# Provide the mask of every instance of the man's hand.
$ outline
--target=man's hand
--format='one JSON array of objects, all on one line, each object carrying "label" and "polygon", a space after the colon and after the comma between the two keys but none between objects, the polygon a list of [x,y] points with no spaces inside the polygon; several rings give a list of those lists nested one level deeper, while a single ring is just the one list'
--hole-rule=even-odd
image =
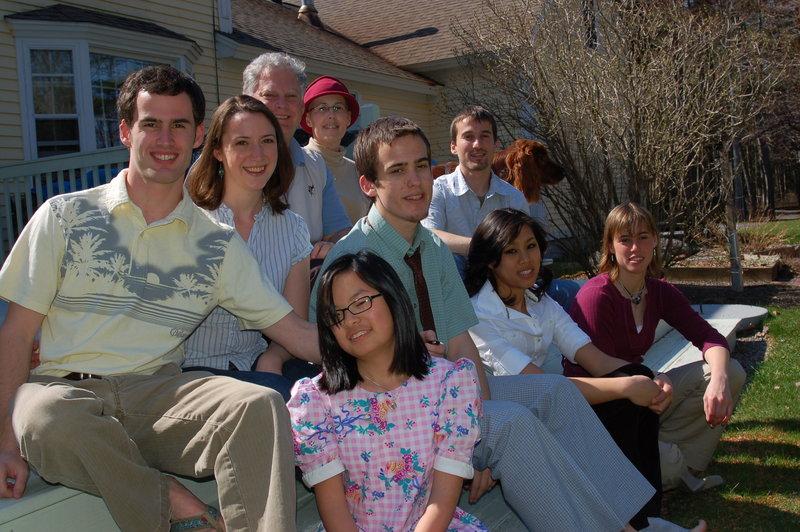
[{"label": "man's hand", "polygon": [[494,487],[497,483],[497,481],[492,479],[490,467],[482,470],[474,470],[474,475],[469,486],[469,502],[473,504],[477,502],[483,495]]},{"label": "man's hand", "polygon": [[324,259],[335,243],[322,240],[315,243],[310,254],[310,259]]},{"label": "man's hand", "polygon": [[446,348],[445,344],[437,340],[436,332],[432,330],[426,330],[419,333],[425,343],[427,349],[430,355],[443,358],[446,358]]},{"label": "man's hand", "polygon": [[10,451],[6,452],[0,452],[0,473],[4,482],[0,482],[0,498],[21,498],[24,493],[29,474],[29,468],[28,464],[17,451]]},{"label": "man's hand", "polygon": [[661,391],[657,396],[653,398],[649,407],[654,412],[659,415],[663,413],[670,405],[672,397],[672,384],[668,376],[664,373],[660,373],[655,376],[653,380],[659,387]]}]

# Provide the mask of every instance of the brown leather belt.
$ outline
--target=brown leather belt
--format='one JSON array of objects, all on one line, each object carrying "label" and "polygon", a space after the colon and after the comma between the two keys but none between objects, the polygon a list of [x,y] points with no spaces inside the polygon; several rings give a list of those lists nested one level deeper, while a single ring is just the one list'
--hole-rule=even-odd
[{"label": "brown leather belt", "polygon": [[73,381],[80,381],[88,379],[102,379],[103,376],[95,374],[90,373],[72,372],[62,377],[65,379]]}]

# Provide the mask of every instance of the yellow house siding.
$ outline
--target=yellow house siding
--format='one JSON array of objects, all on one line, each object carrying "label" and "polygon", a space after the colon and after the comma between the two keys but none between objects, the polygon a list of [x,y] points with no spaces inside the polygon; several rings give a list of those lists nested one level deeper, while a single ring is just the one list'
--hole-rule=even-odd
[{"label": "yellow house siding", "polygon": [[[200,57],[188,67],[205,92],[209,110],[213,109],[218,103],[214,46],[214,29],[212,25],[215,19],[216,0],[138,1],[134,3],[116,0],[101,2],[92,1],[80,2],[59,2],[67,5],[153,23],[180,34],[196,42],[202,51]],[[20,99],[17,66],[17,51],[11,23],[1,19],[0,24],[0,163],[23,160],[22,118],[19,108]],[[25,2],[17,1],[4,1],[0,10],[0,17],[15,13],[47,7],[55,3],[51,0]],[[130,50],[132,57],[147,58],[146,54]],[[109,43],[116,54],[124,56],[126,52],[113,48],[113,43]],[[43,39],[51,38],[58,39],[58,35],[42,35]]]},{"label": "yellow house siding", "polygon": [[[219,103],[229,97],[241,93],[241,74],[248,61],[230,58],[218,59],[215,53],[214,30],[216,0],[187,0],[167,1],[144,0],[134,3],[118,0],[103,2],[60,2],[63,4],[153,23],[180,34],[194,41],[201,49],[200,56],[188,68],[203,89],[207,100],[206,122]],[[364,72],[364,79],[350,69],[352,80],[336,72],[337,66],[333,64],[328,72],[316,63],[317,69],[309,67],[308,76],[310,81],[323,74],[339,75],[358,95],[363,104],[378,104],[381,116],[394,114],[408,117],[418,123],[431,138],[434,158],[441,161],[449,157],[449,139],[441,140],[442,132],[448,128],[433,111],[437,91],[428,89],[424,84],[419,84],[417,89],[408,90],[392,86],[391,76],[386,76],[386,81],[372,81],[371,72]],[[0,163],[24,159],[22,118],[19,109],[20,101],[16,45],[10,23],[3,21],[0,25]],[[1,3],[0,16],[46,7],[53,4],[52,0],[34,1],[8,1]],[[148,55],[131,50],[130,56],[146,59]],[[252,58],[264,51],[252,46]],[[125,55],[124,51],[114,50],[117,55]]]}]

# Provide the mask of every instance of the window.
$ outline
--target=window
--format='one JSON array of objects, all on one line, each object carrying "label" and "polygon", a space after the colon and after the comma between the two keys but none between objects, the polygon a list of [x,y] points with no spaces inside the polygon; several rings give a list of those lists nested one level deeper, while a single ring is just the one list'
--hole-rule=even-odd
[{"label": "window", "polygon": [[[181,35],[149,22],[131,20],[68,6],[56,5],[36,12],[60,10],[76,22],[75,17],[85,17],[77,23],[67,24],[43,17],[39,19],[21,14],[4,17],[11,23],[16,43],[20,91],[20,102],[24,139],[25,159],[32,159],[74,152],[95,150],[120,145],[116,112],[116,100],[118,89],[129,73],[148,65],[168,64],[191,74],[190,67],[202,52],[197,43]],[[55,34],[59,38],[41,38]]]},{"label": "window", "polygon": [[74,50],[53,50],[33,48],[29,50],[31,94],[33,113],[36,158],[120,145],[116,112],[116,100],[119,88],[128,74],[155,62],[95,53],[89,53],[90,87],[94,144],[88,138],[81,142],[81,132],[77,93],[80,84],[76,83]]},{"label": "window", "polygon": [[72,54],[71,50],[30,50],[31,83],[37,154],[38,157],[80,151],[79,133]]},{"label": "window", "polygon": [[116,101],[119,89],[128,74],[134,71],[156,63],[152,62],[103,54],[90,53],[91,96],[92,96],[96,149],[120,145],[118,129],[119,122],[116,112]]}]

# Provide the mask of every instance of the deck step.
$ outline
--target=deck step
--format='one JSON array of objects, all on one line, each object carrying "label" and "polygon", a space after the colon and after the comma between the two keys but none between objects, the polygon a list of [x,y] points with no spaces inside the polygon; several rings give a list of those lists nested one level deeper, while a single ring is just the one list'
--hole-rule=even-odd
[{"label": "deck step", "polygon": [[[100,498],[62,486],[48,484],[33,473],[24,497],[20,499],[0,499],[0,532],[21,532],[47,530],[106,532],[119,530]],[[701,359],[700,351],[662,321],[656,332],[656,342],[645,358],[645,363],[652,369],[662,371]],[[468,492],[464,492],[459,503],[461,508],[477,517],[493,532],[514,532],[526,530],[523,524],[504,502],[501,489],[496,488],[484,496],[477,505],[467,503]],[[765,309],[743,305],[703,305],[701,314],[735,346],[735,330],[752,326],[766,314]],[[297,486],[297,532],[314,532],[320,522],[313,494],[298,481]],[[182,479],[185,484],[206,503],[217,505],[216,483],[212,480],[201,481]],[[557,349],[552,347],[543,366],[546,373],[562,373],[561,356]],[[0,314],[4,309],[0,303]]]}]

